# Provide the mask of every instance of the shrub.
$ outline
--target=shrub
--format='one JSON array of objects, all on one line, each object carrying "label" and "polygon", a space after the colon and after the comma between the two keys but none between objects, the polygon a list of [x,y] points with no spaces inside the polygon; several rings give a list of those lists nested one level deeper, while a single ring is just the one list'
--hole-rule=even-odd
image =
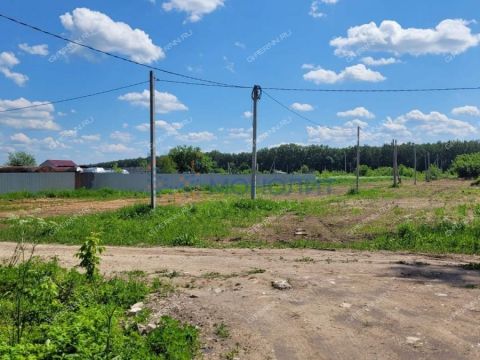
[{"label": "shrub", "polygon": [[100,254],[104,251],[104,247],[100,246],[100,242],[101,242],[99,233],[92,232],[86,239],[82,245],[79,252],[76,255],[81,261],[79,265],[85,269],[88,280],[93,280],[93,279],[97,273],[97,267],[100,262]]},{"label": "shrub", "polygon": [[[137,330],[139,321],[145,321],[145,318],[126,318],[125,312],[133,304],[144,299],[150,290],[144,282],[133,276],[126,280],[120,279],[105,280],[99,276],[95,282],[91,282],[75,270],[66,270],[60,267],[56,261],[45,262],[34,257],[29,263],[25,262],[15,266],[0,266],[0,359],[186,359],[193,359],[199,349],[198,331],[190,325],[184,325],[169,317],[162,318],[159,328],[148,336],[141,336]],[[20,313],[16,307],[19,284],[18,273],[26,274],[22,288],[22,307]],[[21,325],[20,329],[25,329],[18,340],[15,335],[18,328],[17,324]],[[25,272],[21,272],[25,268],[29,269]]]},{"label": "shrub", "polygon": [[452,165],[453,171],[457,173],[460,178],[464,178],[468,179],[480,177],[480,153],[473,153],[471,154],[465,154],[457,156],[454,161]]},{"label": "shrub", "polygon": [[198,334],[198,330],[194,327],[190,325],[183,325],[177,320],[167,317],[162,317],[159,327],[150,333],[147,338],[148,344],[152,352],[159,355],[165,355],[165,359],[187,360],[194,359],[199,349]]}]

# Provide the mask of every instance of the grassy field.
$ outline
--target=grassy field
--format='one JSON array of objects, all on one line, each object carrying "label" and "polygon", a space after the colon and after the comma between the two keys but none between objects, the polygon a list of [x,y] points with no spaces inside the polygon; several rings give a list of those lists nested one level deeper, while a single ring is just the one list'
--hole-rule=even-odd
[{"label": "grassy field", "polygon": [[[245,194],[228,193],[220,198],[214,196],[219,189],[211,190],[212,198],[189,204],[161,206],[153,212],[145,205],[137,205],[100,213],[78,215],[74,214],[51,217],[40,223],[34,221],[4,220],[0,223],[0,241],[16,241],[22,237],[39,242],[48,243],[80,244],[90,232],[100,232],[103,244],[127,246],[159,246],[230,247],[312,248],[317,249],[349,248],[363,250],[379,250],[450,253],[480,254],[480,191],[467,182],[456,180],[444,180],[428,183],[421,182],[416,186],[406,181],[400,188],[394,189],[389,182],[373,179],[369,182],[364,178],[360,194],[347,195],[350,183],[345,184],[342,180],[329,184],[331,192],[304,192],[305,188],[294,187],[287,192],[272,187],[259,191],[260,200],[253,202],[248,200]],[[102,191],[90,193],[84,190],[74,194],[79,197],[118,196],[122,194]],[[15,207],[16,201],[11,201],[10,206]]]}]

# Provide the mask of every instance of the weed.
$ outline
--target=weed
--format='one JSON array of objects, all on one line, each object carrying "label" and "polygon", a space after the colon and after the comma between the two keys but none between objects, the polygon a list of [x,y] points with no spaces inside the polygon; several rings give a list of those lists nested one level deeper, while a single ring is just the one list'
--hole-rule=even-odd
[{"label": "weed", "polygon": [[466,270],[471,270],[480,271],[480,263],[467,263],[469,264],[462,265],[462,268]]},{"label": "weed", "polygon": [[224,359],[227,360],[234,360],[240,353],[240,344],[238,343],[234,346],[236,347],[225,354],[224,355]]},{"label": "weed", "polygon": [[309,257],[301,257],[303,258],[299,258],[295,259],[295,262],[297,262],[312,263],[316,261],[313,258]]},{"label": "weed", "polygon": [[81,260],[80,267],[83,267],[86,271],[87,278],[92,281],[99,270],[97,268],[100,262],[100,254],[106,249],[102,246],[100,246],[101,241],[100,238],[100,234],[92,232],[86,239],[82,245],[79,252],[75,256]]},{"label": "weed", "polygon": [[167,317],[162,317],[161,321],[158,327],[147,336],[148,346],[152,352],[158,355],[164,355],[165,359],[172,359],[186,360],[195,358],[198,352],[200,346],[198,338],[198,330],[194,327],[190,325],[183,325],[177,320]]},{"label": "weed", "polygon": [[247,275],[261,274],[266,272],[266,270],[264,269],[258,268],[254,268],[252,269],[247,271]]},{"label": "weed", "polygon": [[172,240],[171,245],[176,247],[179,246],[194,246],[198,239],[194,234],[189,233],[185,233],[176,237]]},{"label": "weed", "polygon": [[215,327],[215,335],[222,339],[226,339],[230,337],[230,332],[227,326],[223,322],[219,324],[216,324]]}]

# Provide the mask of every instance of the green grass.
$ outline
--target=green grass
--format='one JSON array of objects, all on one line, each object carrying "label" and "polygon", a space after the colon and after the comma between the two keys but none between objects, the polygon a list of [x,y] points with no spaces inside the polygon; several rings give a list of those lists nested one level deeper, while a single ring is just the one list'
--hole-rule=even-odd
[{"label": "green grass", "polygon": [[145,198],[149,195],[145,192],[140,192],[116,190],[106,188],[95,190],[88,189],[81,188],[83,189],[69,190],[48,190],[36,192],[35,193],[26,191],[4,194],[0,195],[0,200],[12,200],[35,199],[47,198],[60,199],[96,199],[103,200],[108,199],[131,198]]},{"label": "green grass", "polygon": [[16,221],[9,226],[0,230],[0,240],[7,241],[14,241],[19,240],[22,232],[26,232],[26,238],[40,242],[56,242],[68,244],[81,244],[89,232],[98,232],[102,234],[103,243],[109,245],[153,245],[176,246],[212,246],[217,240],[221,240],[232,234],[232,229],[245,228],[259,222],[269,215],[284,212],[286,208],[291,211],[299,206],[297,202],[262,200],[254,201],[237,199],[238,200],[208,201],[182,207],[171,205],[157,208],[154,212],[145,205],[139,205],[124,208],[117,211],[79,216],[60,216],[48,219],[47,224],[41,227],[28,227]]},{"label": "green grass", "polygon": [[[179,246],[224,248],[228,247],[251,248],[306,248],[328,250],[347,248],[362,250],[375,250],[478,254],[480,250],[480,206],[475,203],[479,191],[469,188],[457,188],[435,195],[437,200],[446,202],[444,206],[431,209],[409,212],[406,208],[396,207],[364,224],[351,223],[357,238],[363,237],[364,241],[328,243],[313,239],[294,239],[272,242],[254,232],[250,233],[246,230],[254,225],[269,227],[269,217],[278,222],[279,217],[287,215],[301,220],[307,217],[315,217],[335,223],[342,216],[359,216],[363,210],[354,203],[370,199],[375,207],[375,200],[406,199],[424,199],[433,196],[433,190],[418,192],[411,186],[403,186],[397,189],[381,185],[362,189],[359,194],[349,194],[318,197],[312,196],[307,200],[298,201],[294,200],[259,199],[255,202],[235,196],[224,196],[222,200],[211,200],[183,206],[173,205],[159,207],[153,212],[145,205],[131,206],[115,211],[79,216],[59,216],[47,219],[46,223],[39,227],[26,227],[17,221],[10,223],[6,220],[0,221],[0,241],[18,241],[24,232],[27,240],[46,243],[81,244],[90,232],[101,232],[104,245],[139,246]],[[459,197],[473,199],[465,204],[446,205]],[[339,228],[339,234],[350,234],[347,225]],[[421,224],[405,222],[406,218],[414,219]]]},{"label": "green grass", "polygon": [[422,224],[416,225],[411,222],[407,222],[400,225],[395,233],[380,235],[373,240],[349,244],[348,246],[360,250],[378,250],[441,253],[480,254],[480,219],[477,218],[471,223],[456,222],[447,220],[440,221],[433,224]]},{"label": "green grass", "polygon": [[88,281],[86,277],[75,270],[67,270],[60,267],[56,261],[44,262],[35,258],[31,261],[14,266],[0,266],[0,290],[2,294],[0,301],[0,359],[7,359],[185,359],[193,359],[199,350],[198,330],[191,325],[183,324],[171,317],[163,317],[155,330],[147,335],[141,335],[138,330],[139,324],[145,324],[149,316],[147,309],[135,317],[128,317],[125,313],[133,304],[144,299],[147,294],[155,290],[142,279],[130,274],[127,279],[106,279],[98,277],[93,281]]}]

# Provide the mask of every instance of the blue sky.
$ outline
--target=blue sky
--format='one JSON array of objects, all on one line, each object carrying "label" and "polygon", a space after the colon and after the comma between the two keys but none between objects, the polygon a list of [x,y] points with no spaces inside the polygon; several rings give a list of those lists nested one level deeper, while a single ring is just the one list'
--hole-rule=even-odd
[{"label": "blue sky", "polygon": [[[371,89],[480,86],[480,19],[475,18],[480,12],[480,3],[476,0],[451,1],[417,0],[388,1],[380,0],[192,0],[42,1],[3,0],[0,12],[75,40],[140,62],[192,76],[234,84],[323,89]],[[293,115],[264,96],[259,105],[259,147],[266,147],[287,143],[348,146],[355,144],[355,126],[362,126],[362,144],[382,144],[396,138],[399,142],[477,139],[480,131],[480,92],[364,94],[289,92],[269,91],[275,98],[310,119],[310,123]],[[144,156],[148,153],[148,99],[145,84],[130,89],[78,101],[41,107],[23,111],[0,113],[0,164],[6,161],[8,151],[23,150],[34,153],[38,161],[55,158],[72,159],[80,163]],[[59,40],[0,19],[0,33],[9,34],[0,39],[0,110],[86,94],[148,80],[148,69],[70,46]],[[158,151],[165,154],[173,146],[184,144],[230,152],[250,151],[251,117],[250,90],[194,87],[159,82],[157,86]],[[156,73],[160,79],[182,80],[172,76]]]}]

